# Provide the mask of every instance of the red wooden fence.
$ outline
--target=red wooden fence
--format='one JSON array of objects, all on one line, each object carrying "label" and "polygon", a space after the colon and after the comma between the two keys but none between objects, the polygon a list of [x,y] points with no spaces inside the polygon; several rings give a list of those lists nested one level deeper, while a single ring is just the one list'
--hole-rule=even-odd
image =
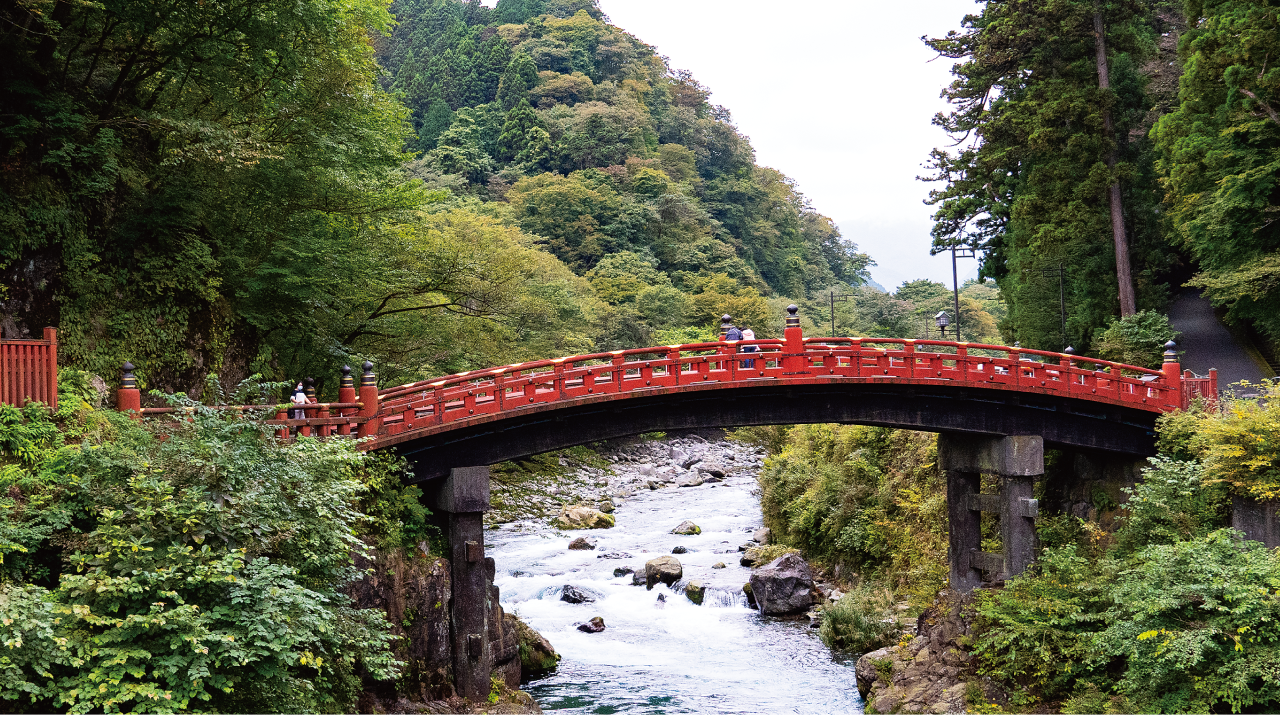
[{"label": "red wooden fence", "polygon": [[41,340],[0,340],[0,404],[8,404],[21,407],[30,402],[42,402],[57,410],[57,348],[56,329],[46,326]]}]

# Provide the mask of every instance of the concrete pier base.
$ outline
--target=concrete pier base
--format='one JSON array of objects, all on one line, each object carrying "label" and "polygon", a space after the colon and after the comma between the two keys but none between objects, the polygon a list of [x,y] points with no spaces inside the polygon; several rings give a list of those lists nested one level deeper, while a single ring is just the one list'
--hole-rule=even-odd
[{"label": "concrete pier base", "polygon": [[[1034,520],[1040,508],[1033,496],[1035,478],[1045,473],[1043,439],[1039,436],[976,437],[969,435],[941,433],[938,442],[939,463],[947,476],[948,493],[950,586],[953,590],[963,593],[978,587],[987,579],[1000,579],[1020,574],[1033,562],[1038,551]],[[999,514],[1003,551],[1000,555],[981,552],[980,514],[985,511]],[[999,495],[980,494],[980,477],[985,473],[1000,477]]]}]

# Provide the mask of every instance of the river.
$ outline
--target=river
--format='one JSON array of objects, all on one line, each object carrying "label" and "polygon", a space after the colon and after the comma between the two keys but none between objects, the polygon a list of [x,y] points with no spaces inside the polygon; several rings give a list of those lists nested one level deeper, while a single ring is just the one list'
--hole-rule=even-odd
[{"label": "river", "polygon": [[[666,441],[638,446],[647,474],[637,473],[636,457],[616,465],[609,494],[641,487],[616,505],[614,529],[562,532],[529,521],[493,528],[486,534],[487,552],[496,559],[502,605],[542,633],[564,658],[554,673],[524,686],[544,710],[571,713],[862,713],[851,656],[832,654],[807,621],[765,618],[747,605],[742,589],[751,571],[739,565],[739,549],[762,524],[755,474],[760,456],[740,457],[744,448],[724,442]],[[682,474],[677,465],[666,477],[670,486],[655,490],[643,489],[649,470],[676,445],[693,452],[700,448],[733,461],[724,482],[691,487],[673,486]],[[683,567],[683,579],[672,588],[633,586],[631,575],[614,577],[615,568],[626,566],[643,572],[645,560],[670,553],[679,545],[689,550],[677,556]],[[683,585],[692,578],[708,585],[703,606],[693,604],[683,593]],[[571,604],[560,599],[564,585],[571,585],[595,597],[595,602]],[[571,538],[584,535],[598,542],[595,551],[570,551],[566,547]],[[578,631],[575,626],[597,616],[604,618],[606,630],[595,634]],[[699,536],[678,536],[670,531],[686,519],[702,527]]]}]

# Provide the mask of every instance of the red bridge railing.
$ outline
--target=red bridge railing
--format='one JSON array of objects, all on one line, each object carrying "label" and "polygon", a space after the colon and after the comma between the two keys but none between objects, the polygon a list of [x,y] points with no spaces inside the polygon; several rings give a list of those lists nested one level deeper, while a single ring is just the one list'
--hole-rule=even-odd
[{"label": "red bridge railing", "polygon": [[[1074,398],[1159,413],[1185,408],[1195,396],[1217,401],[1216,373],[1206,380],[1183,374],[1172,343],[1166,344],[1165,363],[1160,371],[1074,355],[1002,346],[948,341],[883,338],[804,338],[793,306],[783,340],[717,341],[616,351],[536,361],[474,371],[378,390],[371,363],[365,362],[358,391],[348,368],[344,368],[337,402],[271,406],[233,406],[228,409],[275,412],[265,423],[277,427],[281,437],[347,435],[376,438],[362,445],[373,450],[403,440],[395,437],[414,430],[432,433],[504,413],[546,409],[565,404],[669,392],[773,384],[889,383],[969,387]],[[145,414],[171,413],[182,409],[142,408],[128,363],[119,408]]]},{"label": "red bridge railing", "polygon": [[43,330],[43,339],[32,339],[0,340],[0,403],[23,407],[29,402],[41,402],[57,410],[57,333],[54,328],[48,327]]},{"label": "red bridge railing", "polygon": [[538,406],[622,395],[708,387],[748,386],[762,382],[804,384],[843,382],[876,382],[968,386],[1070,397],[1161,413],[1182,408],[1189,402],[1176,356],[1169,345],[1163,371],[1066,354],[1001,346],[947,341],[876,338],[804,338],[798,326],[790,326],[783,340],[722,341],[626,350],[530,362],[458,374],[387,389],[378,394],[379,408],[368,432],[381,438]]}]

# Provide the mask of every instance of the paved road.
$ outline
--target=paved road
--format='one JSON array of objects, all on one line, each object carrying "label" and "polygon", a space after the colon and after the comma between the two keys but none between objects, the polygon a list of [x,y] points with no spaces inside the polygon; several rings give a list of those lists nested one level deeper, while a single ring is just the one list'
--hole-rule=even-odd
[{"label": "paved road", "polygon": [[1182,289],[1170,307],[1169,316],[1174,328],[1182,332],[1178,342],[1185,353],[1182,357],[1183,368],[1204,376],[1212,368],[1217,368],[1221,387],[1244,380],[1256,382],[1268,377],[1274,377],[1274,372],[1260,364],[1261,359],[1255,360],[1249,353],[1216,318],[1211,303],[1200,295],[1196,289]]}]

